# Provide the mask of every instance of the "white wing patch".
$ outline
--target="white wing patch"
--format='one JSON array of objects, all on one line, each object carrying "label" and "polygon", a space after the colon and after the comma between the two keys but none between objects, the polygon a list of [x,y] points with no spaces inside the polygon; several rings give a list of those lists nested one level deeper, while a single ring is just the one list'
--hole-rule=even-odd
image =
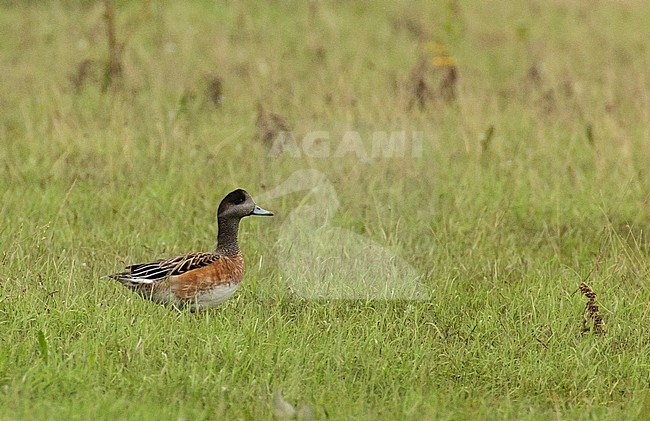
[{"label": "white wing patch", "polygon": [[154,280],[142,278],[131,278],[127,281],[130,283],[135,284],[153,284],[154,282]]}]

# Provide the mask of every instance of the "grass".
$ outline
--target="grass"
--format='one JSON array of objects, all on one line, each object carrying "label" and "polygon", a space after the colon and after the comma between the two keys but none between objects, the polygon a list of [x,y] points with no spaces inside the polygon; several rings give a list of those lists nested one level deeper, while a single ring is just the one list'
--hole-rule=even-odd
[{"label": "grass", "polygon": [[[650,290],[650,171],[650,58],[646,30],[650,7],[640,0],[589,5],[563,1],[519,4],[496,0],[487,11],[481,4],[386,2],[379,4],[241,2],[234,4],[117,1],[115,8],[117,40],[124,43],[122,79],[104,92],[102,68],[108,56],[102,5],[94,2],[3,3],[0,18],[0,166],[0,419],[152,419],[273,418],[273,393],[281,389],[287,402],[308,404],[316,418],[453,419],[486,418],[529,419],[640,419],[650,406]],[[248,264],[245,282],[235,296],[218,310],[196,315],[147,303],[115,283],[99,278],[130,263],[213,247],[216,236],[215,210],[224,193],[243,186],[256,198],[305,167],[319,169],[333,183],[340,205],[330,223],[392,248],[423,275],[430,301],[308,301],[292,296],[280,261],[282,222],[306,199],[303,191],[259,203],[277,214],[276,218],[244,220],[240,239]],[[353,153],[340,158],[269,157],[269,146],[255,138],[258,104],[285,120],[298,137],[313,130],[359,129],[368,151],[370,131],[416,128],[426,134],[421,155],[360,161]],[[417,65],[440,53],[440,43],[458,66],[456,100],[440,101],[435,94],[443,69]],[[594,290],[607,334],[581,333],[586,299],[577,289],[583,280]],[[224,84],[221,105],[211,103],[210,80],[218,76]],[[422,108],[415,99],[414,80],[426,88]],[[93,60],[80,86],[75,86],[83,60]]]}]

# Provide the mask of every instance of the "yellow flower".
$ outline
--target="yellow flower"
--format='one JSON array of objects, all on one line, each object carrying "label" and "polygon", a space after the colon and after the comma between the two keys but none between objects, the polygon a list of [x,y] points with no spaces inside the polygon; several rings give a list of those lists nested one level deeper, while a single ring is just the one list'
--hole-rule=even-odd
[{"label": "yellow flower", "polygon": [[454,58],[446,55],[438,55],[440,56],[435,56],[432,58],[432,62],[433,66],[438,67],[454,67],[456,66],[456,62]]}]

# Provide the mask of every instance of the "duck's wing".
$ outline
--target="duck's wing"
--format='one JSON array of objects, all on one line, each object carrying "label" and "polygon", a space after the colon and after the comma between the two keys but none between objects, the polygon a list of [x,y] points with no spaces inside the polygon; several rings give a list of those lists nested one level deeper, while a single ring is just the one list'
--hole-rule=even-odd
[{"label": "duck's wing", "polygon": [[159,260],[154,262],[127,266],[125,271],[107,276],[129,286],[135,287],[143,285],[152,284],[157,281],[168,278],[170,276],[183,274],[192,270],[206,266],[218,260],[221,256],[211,252],[195,252],[163,260]]}]

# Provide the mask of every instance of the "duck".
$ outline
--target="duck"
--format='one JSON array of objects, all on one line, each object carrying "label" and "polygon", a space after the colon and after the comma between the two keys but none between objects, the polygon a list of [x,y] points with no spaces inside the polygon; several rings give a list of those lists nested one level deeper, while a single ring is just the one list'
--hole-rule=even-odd
[{"label": "duck", "polygon": [[292,209],[281,224],[279,235],[275,248],[281,273],[291,292],[297,297],[312,300],[384,300],[420,301],[429,299],[428,289],[424,284],[422,274],[388,246],[334,224],[332,218],[342,206],[334,186],[325,174],[313,168],[296,170],[283,181],[263,194],[263,199],[268,201],[297,192],[306,192],[303,197]]},{"label": "duck", "polygon": [[244,277],[244,259],[238,244],[238,230],[241,219],[248,216],[273,216],[273,213],[258,206],[246,190],[238,189],[227,194],[221,202],[217,210],[218,232],[216,250],[208,252],[193,252],[148,263],[134,264],[127,266],[124,271],[106,276],[111,278],[144,297],[160,304],[168,304],[180,308],[188,307],[192,311],[202,310],[220,305],[234,294]]}]

